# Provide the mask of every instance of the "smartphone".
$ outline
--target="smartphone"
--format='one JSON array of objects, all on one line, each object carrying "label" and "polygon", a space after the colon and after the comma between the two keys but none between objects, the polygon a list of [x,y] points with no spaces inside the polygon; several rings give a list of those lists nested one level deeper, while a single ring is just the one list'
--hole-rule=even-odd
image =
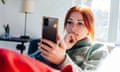
[{"label": "smartphone", "polygon": [[44,38],[52,41],[56,43],[57,43],[57,39],[58,29],[58,23],[59,19],[56,17],[51,17],[43,16],[43,20],[41,21],[43,21],[42,28],[42,38]]}]

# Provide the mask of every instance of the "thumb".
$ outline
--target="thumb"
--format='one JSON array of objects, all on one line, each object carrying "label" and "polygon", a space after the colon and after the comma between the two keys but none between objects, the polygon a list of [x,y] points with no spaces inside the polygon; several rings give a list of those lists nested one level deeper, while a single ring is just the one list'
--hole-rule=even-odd
[{"label": "thumb", "polygon": [[65,40],[61,40],[63,39],[59,36],[57,36],[58,40],[58,43],[61,48],[66,49],[66,47],[64,41]]}]

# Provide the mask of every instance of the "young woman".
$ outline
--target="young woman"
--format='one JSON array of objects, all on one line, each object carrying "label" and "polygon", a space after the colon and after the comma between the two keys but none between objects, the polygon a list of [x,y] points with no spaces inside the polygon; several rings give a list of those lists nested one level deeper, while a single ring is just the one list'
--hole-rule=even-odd
[{"label": "young woman", "polygon": [[[32,56],[55,68],[61,69],[62,68],[67,64],[70,63],[74,65],[78,70],[79,72],[84,71],[88,71],[95,70],[98,66],[102,59],[103,60],[105,58],[108,53],[107,47],[106,49],[105,46],[100,44],[93,45],[94,41],[94,19],[93,14],[90,8],[85,6],[73,6],[73,7],[69,9],[66,15],[64,24],[64,28],[66,32],[66,34],[64,40],[61,39],[59,35],[58,38],[58,40],[60,44],[58,45],[51,41],[46,39],[41,39],[41,42],[39,44],[39,51],[42,53]],[[47,44],[49,45],[46,45]]]}]

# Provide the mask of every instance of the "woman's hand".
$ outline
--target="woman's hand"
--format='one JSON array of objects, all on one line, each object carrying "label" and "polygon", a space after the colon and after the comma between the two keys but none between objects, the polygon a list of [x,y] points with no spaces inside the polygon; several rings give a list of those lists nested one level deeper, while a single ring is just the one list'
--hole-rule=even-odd
[{"label": "woman's hand", "polygon": [[75,34],[73,33],[70,33],[66,34],[65,38],[64,38],[66,46],[67,50],[68,49],[72,48],[73,44],[74,46],[75,44],[78,40]]},{"label": "woman's hand", "polygon": [[41,42],[39,44],[39,48],[41,52],[41,55],[46,59],[51,62],[55,64],[59,64],[63,62],[65,58],[66,48],[64,43],[62,39],[61,41],[60,37],[59,40],[58,40],[60,44],[61,45],[57,46],[59,45],[49,40],[45,39],[41,39]]}]

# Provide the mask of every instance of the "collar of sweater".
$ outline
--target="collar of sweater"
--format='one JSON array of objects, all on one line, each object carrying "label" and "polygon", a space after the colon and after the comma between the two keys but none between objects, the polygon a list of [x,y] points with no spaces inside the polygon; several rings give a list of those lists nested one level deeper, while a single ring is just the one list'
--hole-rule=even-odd
[{"label": "collar of sweater", "polygon": [[86,46],[91,46],[91,44],[92,44],[88,38],[85,39],[81,40],[80,40],[69,50],[71,50],[79,48],[82,48]]}]

